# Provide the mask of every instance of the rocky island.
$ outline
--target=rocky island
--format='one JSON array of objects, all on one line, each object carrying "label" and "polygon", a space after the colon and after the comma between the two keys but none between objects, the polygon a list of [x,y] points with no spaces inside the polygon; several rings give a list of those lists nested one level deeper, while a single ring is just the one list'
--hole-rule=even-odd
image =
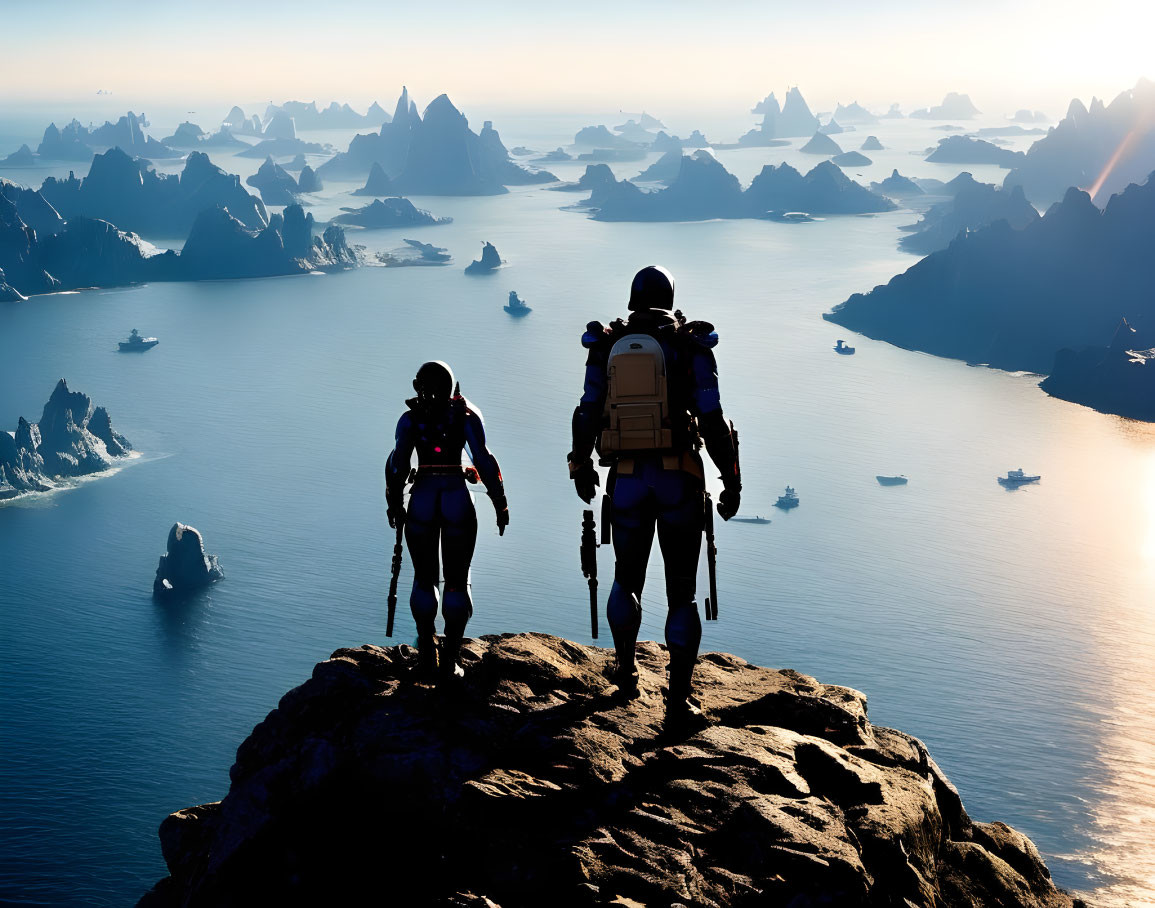
[{"label": "rocky island", "polygon": [[932,253],[884,286],[853,296],[825,316],[829,321],[903,347],[1014,371],[1049,372],[1060,349],[1078,350],[1111,337],[1123,316],[1139,332],[1130,349],[1155,347],[1155,258],[1150,253],[1150,238],[1155,230],[1155,181],[1150,179],[1115,195],[1101,212],[1083,190],[1069,189],[1064,200],[1018,231],[1002,219],[981,229],[960,233],[946,248]]},{"label": "rocky island", "polygon": [[365,228],[389,228],[434,225],[452,223],[452,218],[435,216],[425,210],[416,208],[407,198],[395,198],[377,199],[362,208],[341,208],[346,213],[331,219],[333,223]]},{"label": "rocky island", "polygon": [[74,215],[42,236],[24,220],[21,211],[47,219],[41,194],[29,191],[12,199],[0,192],[0,301],[19,301],[30,295],[84,288],[120,286],[151,281],[205,280],[286,275],[353,267],[362,261],[359,251],[348,246],[341,226],[332,225],[316,237],[313,215],[305,215],[300,205],[290,205],[256,230],[248,227],[219,205],[203,209],[194,222],[181,251],[160,252],[137,236],[101,219]]},{"label": "rocky island", "polygon": [[913,118],[924,119],[970,119],[981,113],[972,102],[968,95],[949,91],[944,98],[943,102],[939,105],[913,111],[909,116]]},{"label": "rocky island", "polygon": [[229,174],[212,163],[204,152],[190,152],[181,174],[158,174],[148,160],[131,157],[118,147],[93,158],[87,177],[78,180],[72,172],[67,179],[47,178],[41,186],[40,193],[66,220],[81,217],[105,220],[123,230],[165,238],[185,237],[202,210],[216,206],[222,207],[251,230],[267,226],[268,214],[262,202],[244,189],[237,175]]},{"label": "rocky island", "polygon": [[[965,172],[947,185],[953,192],[952,198],[934,205],[924,213],[917,224],[901,228],[910,232],[898,242],[903,250],[922,255],[947,247],[960,232],[977,230],[1002,219],[1017,231],[1026,227],[1041,217],[1017,186],[1010,190],[1000,189],[993,184],[979,183]],[[888,181],[892,186],[895,182],[893,176]]]},{"label": "rocky island", "polygon": [[788,90],[781,108],[773,92],[753,108],[752,112],[763,116],[762,123],[742,136],[737,143],[743,146],[770,146],[783,143],[779,140],[812,135],[819,127],[819,119],[813,114],[797,86]]},{"label": "rocky island", "polygon": [[194,592],[223,578],[224,574],[219,565],[217,556],[206,554],[202,537],[197,529],[177,522],[171,529],[168,535],[166,553],[161,555],[154,580],[153,589],[154,596],[161,598],[171,598]]},{"label": "rocky island", "polygon": [[507,186],[536,184],[556,181],[556,177],[546,171],[529,170],[512,161],[491,121],[485,121],[481,133],[475,133],[469,128],[468,121],[444,93],[433,100],[421,116],[403,88],[394,116],[375,133],[356,135],[346,151],[338,154],[316,169],[321,178],[362,179],[368,177],[374,165],[378,165],[390,182],[389,194],[458,195],[488,195],[504,193]]},{"label": "rocky island", "polygon": [[479,260],[475,260],[465,267],[464,273],[474,275],[491,273],[499,268],[505,263],[492,243],[485,241],[483,245],[482,255]]},{"label": "rocky island", "polygon": [[113,429],[107,410],[102,407],[95,407],[87,395],[69,390],[65,379],[61,378],[44,407],[39,421],[32,424],[20,416],[15,432],[0,431],[0,501],[13,499],[29,493],[51,491],[67,480],[106,471],[127,457],[132,449],[131,444]]},{"label": "rocky island", "polygon": [[963,136],[950,136],[940,140],[937,146],[925,160],[935,163],[968,164],[992,164],[1009,169],[1015,167],[1024,157],[1024,153],[1001,148],[985,140]]},{"label": "rocky island", "polygon": [[864,694],[792,671],[760,668],[728,654],[705,653],[695,676],[706,719],[695,728],[674,736],[662,729],[665,654],[655,642],[639,645],[640,694],[626,700],[608,680],[613,652],[537,633],[470,639],[462,648],[466,680],[453,696],[412,682],[413,651],[406,647],[341,649],[315,667],[311,679],[288,693],[239,747],[224,800],[179,810],[161,823],[160,842],[170,874],[139,901],[139,908],[331,903],[333,891],[388,891],[391,903],[448,906],[737,906],[741,905],[1073,908],[1081,904],[1056,888],[1030,839],[1002,823],[971,820],[957,791],[918,739],[869,722]]},{"label": "rocky island", "polygon": [[594,209],[594,219],[609,221],[673,221],[721,218],[762,218],[770,211],[804,211],[813,214],[859,214],[893,210],[894,203],[857,184],[831,162],[822,162],[804,176],[785,163],[777,167],[766,165],[746,190],[709,151],[698,151],[690,156],[683,156],[677,176],[666,189],[648,193],[630,181],[615,181],[607,169],[599,178],[585,207]]}]

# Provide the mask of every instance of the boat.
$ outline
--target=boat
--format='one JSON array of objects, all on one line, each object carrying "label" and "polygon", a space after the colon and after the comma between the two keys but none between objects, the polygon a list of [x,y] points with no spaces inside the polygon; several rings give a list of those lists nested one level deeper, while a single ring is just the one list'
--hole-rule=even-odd
[{"label": "boat", "polygon": [[876,479],[880,485],[887,486],[905,485],[908,481],[907,477],[900,475],[891,476],[877,475]]},{"label": "boat", "polygon": [[779,496],[775,506],[787,510],[798,506],[800,502],[795,490],[791,487],[787,486],[783,495]]},{"label": "boat", "polygon": [[765,213],[765,218],[771,220],[784,223],[806,223],[823,219],[814,217],[807,212],[794,211],[770,210]]},{"label": "boat", "polygon": [[141,352],[150,349],[160,342],[156,337],[142,337],[135,327],[132,331],[128,340],[123,342],[119,342],[119,348],[121,352]]},{"label": "boat", "polygon": [[527,306],[524,301],[519,298],[516,291],[509,291],[508,304],[503,307],[506,312],[515,317],[523,317],[533,311],[532,308]]},{"label": "boat", "polygon": [[842,339],[838,339],[833,349],[837,353],[847,355],[851,355],[855,353],[855,347],[846,345]]},{"label": "boat", "polygon": [[1009,470],[1006,477],[998,477],[998,482],[1006,486],[1016,486],[1041,480],[1041,475],[1026,475],[1022,469],[1017,469]]},{"label": "boat", "polygon": [[732,517],[730,522],[736,522],[754,524],[767,524],[772,523],[770,519],[758,515],[751,517]]}]

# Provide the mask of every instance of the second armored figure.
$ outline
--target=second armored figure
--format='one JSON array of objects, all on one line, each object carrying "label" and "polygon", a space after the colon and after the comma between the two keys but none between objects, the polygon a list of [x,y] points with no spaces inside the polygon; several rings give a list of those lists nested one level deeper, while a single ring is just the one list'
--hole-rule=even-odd
[{"label": "second armored figure", "polygon": [[[462,674],[456,660],[467,622],[473,614],[469,572],[477,534],[477,516],[467,482],[482,481],[494,505],[498,529],[502,534],[510,519],[499,464],[487,447],[482,416],[462,395],[447,364],[438,361],[422,364],[413,383],[417,396],[406,401],[408,408],[397,423],[395,447],[385,466],[389,524],[395,529],[402,523],[415,574],[410,603],[417,630],[420,670],[430,676],[439,662],[435,647],[435,620],[439,604],[438,581],[443,570],[444,594],[441,607],[446,627],[440,653],[440,673],[443,680]],[[462,465],[462,454],[467,445],[473,467]],[[407,510],[403,499],[407,482],[413,481]],[[417,456],[417,468],[410,468],[414,452]]]},{"label": "second armored figure", "polygon": [[689,695],[703,627],[694,594],[704,526],[705,469],[699,451],[703,444],[721,475],[724,489],[719,498],[717,512],[726,521],[739,510],[741,483],[737,433],[722,413],[714,352],[718,338],[711,323],[687,320],[674,307],[674,279],[665,268],[650,266],[639,271],[632,282],[627,319],[617,319],[607,327],[591,321],[581,341],[588,351],[583,396],[573,415],[570,473],[581,500],[591,503],[600,481],[593,457],[610,467],[606,493],[612,501],[612,537],[617,565],[606,611],[617,654],[616,682],[623,692],[632,693],[638,686],[635,654],[646,568],[655,532],[663,556],[668,602],[665,636],[670,655],[667,721],[676,723],[699,711]]}]

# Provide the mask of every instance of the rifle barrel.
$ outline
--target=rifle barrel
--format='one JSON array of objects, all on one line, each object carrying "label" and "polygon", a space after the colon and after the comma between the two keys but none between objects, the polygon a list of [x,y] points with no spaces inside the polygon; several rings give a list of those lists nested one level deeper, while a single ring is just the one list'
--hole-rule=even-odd
[{"label": "rifle barrel", "polygon": [[404,531],[403,524],[398,520],[395,544],[392,559],[390,587],[387,602],[387,638],[393,636],[395,614],[398,597],[397,592],[403,557],[403,535]]}]

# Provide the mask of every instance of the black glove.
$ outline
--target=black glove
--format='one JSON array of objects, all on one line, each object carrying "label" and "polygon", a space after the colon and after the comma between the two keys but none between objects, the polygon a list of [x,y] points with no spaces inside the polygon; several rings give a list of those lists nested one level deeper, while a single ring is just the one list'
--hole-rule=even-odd
[{"label": "black glove", "polygon": [[492,499],[495,509],[496,519],[496,523],[499,530],[499,535],[503,536],[505,528],[509,525],[510,520],[507,499],[504,496]]},{"label": "black glove", "polygon": [[591,502],[597,493],[596,490],[600,483],[600,479],[591,459],[587,459],[584,463],[578,464],[570,461],[570,476],[574,482],[577,495],[587,504]]},{"label": "black glove", "polygon": [[722,519],[727,521],[737,513],[739,509],[741,496],[740,488],[734,487],[724,489],[719,496],[717,507],[717,512]]},{"label": "black glove", "polygon": [[396,495],[387,492],[387,517],[390,528],[396,529],[404,523],[406,514],[404,504],[404,493]]}]

